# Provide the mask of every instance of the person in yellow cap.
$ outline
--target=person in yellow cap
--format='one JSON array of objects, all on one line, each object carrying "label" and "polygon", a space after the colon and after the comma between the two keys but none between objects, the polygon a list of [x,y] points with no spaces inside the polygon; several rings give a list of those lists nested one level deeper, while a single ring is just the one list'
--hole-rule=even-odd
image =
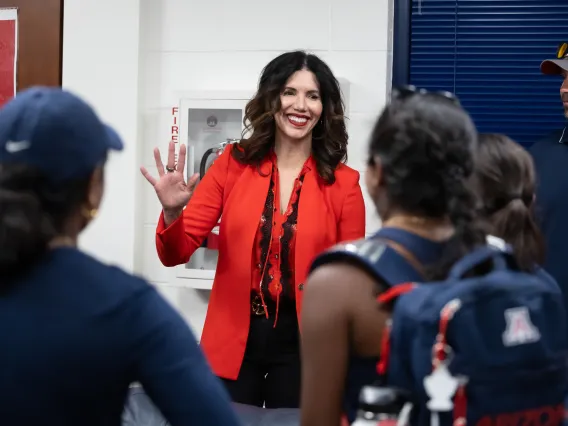
[{"label": "person in yellow cap", "polygon": [[[568,308],[568,265],[566,261],[566,253],[568,249],[568,153],[568,121],[564,128],[556,130],[548,136],[534,144],[529,150],[534,160],[538,184],[536,194],[536,213],[545,238],[546,246],[546,259],[543,266],[557,281],[564,293],[565,304]],[[560,95],[563,106],[564,115],[568,120],[568,41],[560,44],[557,50],[556,58],[543,61],[540,67],[542,74],[559,77]]]}]

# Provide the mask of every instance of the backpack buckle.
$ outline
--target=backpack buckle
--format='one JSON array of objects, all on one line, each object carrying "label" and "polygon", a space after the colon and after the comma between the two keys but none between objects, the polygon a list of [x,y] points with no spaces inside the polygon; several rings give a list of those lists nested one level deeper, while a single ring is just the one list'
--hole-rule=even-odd
[{"label": "backpack buckle", "polygon": [[452,349],[447,343],[447,339],[446,335],[449,322],[457,311],[461,308],[462,302],[458,299],[451,299],[442,309],[440,313],[439,331],[436,337],[436,342],[433,346],[432,351],[432,360],[433,368],[435,368],[441,364],[441,362],[446,361],[452,355]]},{"label": "backpack buckle", "polygon": [[432,364],[434,369],[444,362],[449,363],[453,354],[453,350],[445,341],[445,337],[440,334],[437,335],[436,342],[432,348]]}]

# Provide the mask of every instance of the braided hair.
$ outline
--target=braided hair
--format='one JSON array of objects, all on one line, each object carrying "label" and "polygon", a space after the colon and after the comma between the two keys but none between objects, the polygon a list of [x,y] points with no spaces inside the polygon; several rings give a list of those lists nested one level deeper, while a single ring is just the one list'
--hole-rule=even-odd
[{"label": "braided hair", "polygon": [[456,230],[447,245],[439,263],[428,268],[427,274],[429,279],[444,279],[450,268],[457,260],[477,246],[485,242],[486,234],[476,214],[477,200],[469,182],[474,169],[474,154],[477,143],[477,131],[471,119],[456,100],[438,94],[421,92],[395,96],[392,102],[384,109],[373,130],[369,147],[369,162],[378,157],[381,163],[383,184],[390,204],[409,214],[434,219],[448,218]]}]

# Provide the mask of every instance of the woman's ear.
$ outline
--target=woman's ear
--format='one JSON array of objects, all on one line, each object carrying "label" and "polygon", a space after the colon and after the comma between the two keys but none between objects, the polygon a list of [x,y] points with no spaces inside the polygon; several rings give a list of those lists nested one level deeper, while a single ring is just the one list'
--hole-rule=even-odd
[{"label": "woman's ear", "polygon": [[378,156],[371,159],[368,163],[365,175],[365,183],[369,194],[373,200],[377,200],[378,193],[380,188],[383,184],[383,173],[382,162]]},{"label": "woman's ear", "polygon": [[100,206],[102,199],[104,191],[104,170],[103,166],[98,166],[94,171],[89,182],[88,191],[86,199],[89,209],[98,210]]}]

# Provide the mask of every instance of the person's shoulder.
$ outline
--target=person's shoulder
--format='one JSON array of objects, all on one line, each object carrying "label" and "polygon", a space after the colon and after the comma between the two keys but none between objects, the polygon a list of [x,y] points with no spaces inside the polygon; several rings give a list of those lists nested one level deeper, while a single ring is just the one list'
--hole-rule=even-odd
[{"label": "person's shoulder", "polygon": [[239,161],[235,154],[235,150],[242,150],[238,143],[231,143],[226,145],[218,157],[214,159],[213,164],[209,168],[205,174],[206,178],[208,176],[213,178],[213,180],[203,179],[206,181],[221,183],[225,185],[229,182],[229,189],[231,185],[230,183],[235,181],[243,172],[249,166]]},{"label": "person's shoulder", "polygon": [[237,151],[242,152],[243,149],[239,142],[228,144],[224,149],[222,155],[221,153],[220,159],[222,158],[226,163],[229,171],[237,174],[242,173],[243,170],[250,166],[239,161],[235,153]]},{"label": "person's shoulder", "polygon": [[113,265],[104,265],[107,274],[110,279],[113,279],[117,282],[121,282],[125,289],[132,292],[136,292],[142,290],[147,290],[153,288],[146,280],[139,276],[128,272],[122,269],[121,267]]},{"label": "person's shoulder", "polygon": [[336,169],[335,172],[336,178],[337,180],[341,179],[346,180],[357,181],[360,177],[360,172],[344,163],[340,163]]},{"label": "person's shoulder", "polygon": [[136,275],[129,273],[119,266],[115,265],[106,264],[88,254],[81,251],[77,251],[77,258],[75,275],[89,285],[84,287],[89,289],[93,292],[99,293],[101,297],[107,297],[118,300],[125,298],[154,289],[145,279]]},{"label": "person's shoulder", "polygon": [[533,273],[545,283],[546,283],[549,288],[556,292],[560,292],[561,290],[555,278],[542,267],[538,265],[535,265],[535,269],[534,269]]},{"label": "person's shoulder", "polygon": [[360,176],[360,172],[341,162],[335,171],[335,183],[331,186],[339,189],[348,190],[359,184]]},{"label": "person's shoulder", "polygon": [[316,294],[321,296],[321,300],[328,297],[344,300],[356,296],[372,294],[377,291],[377,281],[363,268],[356,264],[347,260],[340,260],[340,261],[322,264],[310,272],[306,285],[306,293],[311,295]]},{"label": "person's shoulder", "polygon": [[565,129],[559,129],[548,134],[537,141],[527,149],[531,154],[536,155],[544,151],[546,151],[551,147],[558,146],[561,139],[562,139]]}]

